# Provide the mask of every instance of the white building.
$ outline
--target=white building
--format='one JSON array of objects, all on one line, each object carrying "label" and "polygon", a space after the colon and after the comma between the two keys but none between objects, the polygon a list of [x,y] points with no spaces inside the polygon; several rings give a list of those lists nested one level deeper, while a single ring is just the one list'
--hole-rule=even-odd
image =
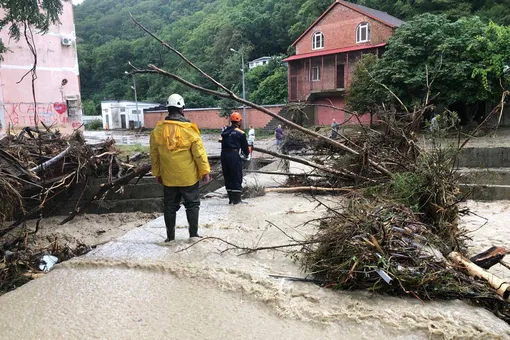
[{"label": "white building", "polygon": [[248,62],[249,69],[251,69],[258,66],[266,65],[272,58],[273,57],[264,56]]},{"label": "white building", "polygon": [[[137,102],[133,101],[121,100],[123,101],[101,101],[101,108],[103,124],[103,129],[126,129],[132,127],[144,126],[144,114],[143,110],[160,106],[160,104],[158,103]],[[138,105],[138,114],[136,108]]]}]

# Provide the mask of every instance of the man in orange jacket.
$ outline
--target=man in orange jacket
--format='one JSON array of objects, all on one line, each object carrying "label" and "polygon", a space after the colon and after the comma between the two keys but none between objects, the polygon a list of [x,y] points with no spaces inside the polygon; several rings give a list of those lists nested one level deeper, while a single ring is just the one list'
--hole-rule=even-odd
[{"label": "man in orange jacket", "polygon": [[242,166],[242,161],[239,153],[241,152],[245,157],[249,157],[249,149],[246,135],[244,131],[239,128],[243,117],[237,112],[233,112],[230,118],[231,125],[224,130],[221,135],[222,150],[221,151],[221,161],[223,174],[225,181],[225,185],[229,199],[229,204],[235,204],[243,203],[241,199],[242,193],[242,183],[243,179]]},{"label": "man in orange jacket", "polygon": [[180,209],[181,200],[184,201],[189,228],[189,237],[200,237],[198,233],[199,207],[200,207],[199,186],[200,179],[207,183],[210,179],[210,167],[207,155],[200,136],[197,126],[184,117],[184,100],[179,94],[172,94],[168,99],[166,104],[169,113],[165,120],[158,123],[150,136],[150,154],[152,166],[152,172],[159,182],[164,185],[164,213],[167,235],[166,243],[175,239],[176,212]]}]

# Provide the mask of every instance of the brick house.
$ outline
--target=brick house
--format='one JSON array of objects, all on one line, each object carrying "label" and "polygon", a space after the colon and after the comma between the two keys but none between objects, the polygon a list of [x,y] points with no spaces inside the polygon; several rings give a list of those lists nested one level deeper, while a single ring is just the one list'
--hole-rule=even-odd
[{"label": "brick house", "polygon": [[[393,33],[403,22],[389,14],[363,6],[340,0],[336,0],[311,26],[307,28],[292,45],[296,51],[295,55],[285,59],[288,64],[288,98],[289,102],[303,102],[316,105],[311,107],[310,111],[313,115],[315,124],[324,125],[329,125],[334,117],[339,122],[348,121],[349,115],[339,110],[332,109],[331,106],[345,108],[344,97],[349,88],[355,63],[364,53],[375,53],[380,57],[389,38]],[[362,116],[365,121],[369,120],[369,116]]]}]

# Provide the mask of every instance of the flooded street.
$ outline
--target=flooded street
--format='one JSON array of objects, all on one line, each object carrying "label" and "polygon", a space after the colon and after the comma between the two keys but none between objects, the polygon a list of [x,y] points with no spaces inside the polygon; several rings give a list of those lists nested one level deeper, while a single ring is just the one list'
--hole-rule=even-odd
[{"label": "flooded street", "polygon": [[[241,251],[217,239],[206,239],[194,245],[188,238],[184,211],[178,213],[177,240],[170,244],[161,243],[165,237],[164,221],[161,217],[129,232],[123,236],[94,250],[85,256],[60,264],[48,275],[0,297],[0,339],[114,339],[118,338],[129,339],[290,339],[466,339],[510,339],[510,326],[486,310],[460,301],[426,302],[423,306],[417,299],[376,296],[360,292],[337,292],[311,284],[273,278],[269,275],[304,276],[299,267],[288,254],[272,250],[243,255]],[[289,236],[300,240],[315,229],[313,223],[303,223],[323,216],[324,208],[318,208],[317,201],[304,197],[275,193],[252,199],[245,205],[229,206],[224,199],[207,199],[202,202],[201,219],[201,233],[207,237],[216,237],[238,246],[254,247],[289,244]],[[327,206],[336,206],[331,197],[318,197]],[[474,238],[476,243],[492,237],[486,233]],[[481,206],[487,214],[491,206]],[[501,234],[501,230],[494,228],[493,233]],[[477,203],[467,202],[478,209]]]},{"label": "flooded street", "polygon": [[[107,139],[115,139],[117,145],[136,145],[149,146],[149,132],[135,133],[137,132],[123,130],[107,131],[102,130],[100,131],[89,131],[84,131],[84,136],[87,142],[92,144],[101,142]],[[210,133],[201,135],[204,145],[209,156],[218,156],[221,152],[221,143],[219,143],[220,131],[219,129],[217,134]],[[270,138],[265,137],[256,139],[255,144],[258,147],[271,150],[276,150],[274,138],[270,137]],[[256,152],[253,156],[257,157]]]}]

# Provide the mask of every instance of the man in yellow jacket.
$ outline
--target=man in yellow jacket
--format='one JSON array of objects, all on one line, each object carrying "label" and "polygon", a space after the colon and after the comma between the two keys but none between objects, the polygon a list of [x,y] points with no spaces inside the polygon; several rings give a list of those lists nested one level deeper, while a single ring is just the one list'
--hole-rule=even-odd
[{"label": "man in yellow jacket", "polygon": [[164,185],[164,216],[167,234],[166,242],[174,240],[175,236],[176,213],[179,209],[183,199],[186,210],[190,237],[200,237],[198,233],[199,207],[200,207],[199,186],[200,178],[205,182],[210,182],[210,167],[207,155],[200,136],[197,126],[184,117],[184,100],[179,94],[172,94],[168,99],[166,104],[169,113],[165,120],[158,122],[150,137],[150,154],[152,166],[152,172],[159,182]]}]

